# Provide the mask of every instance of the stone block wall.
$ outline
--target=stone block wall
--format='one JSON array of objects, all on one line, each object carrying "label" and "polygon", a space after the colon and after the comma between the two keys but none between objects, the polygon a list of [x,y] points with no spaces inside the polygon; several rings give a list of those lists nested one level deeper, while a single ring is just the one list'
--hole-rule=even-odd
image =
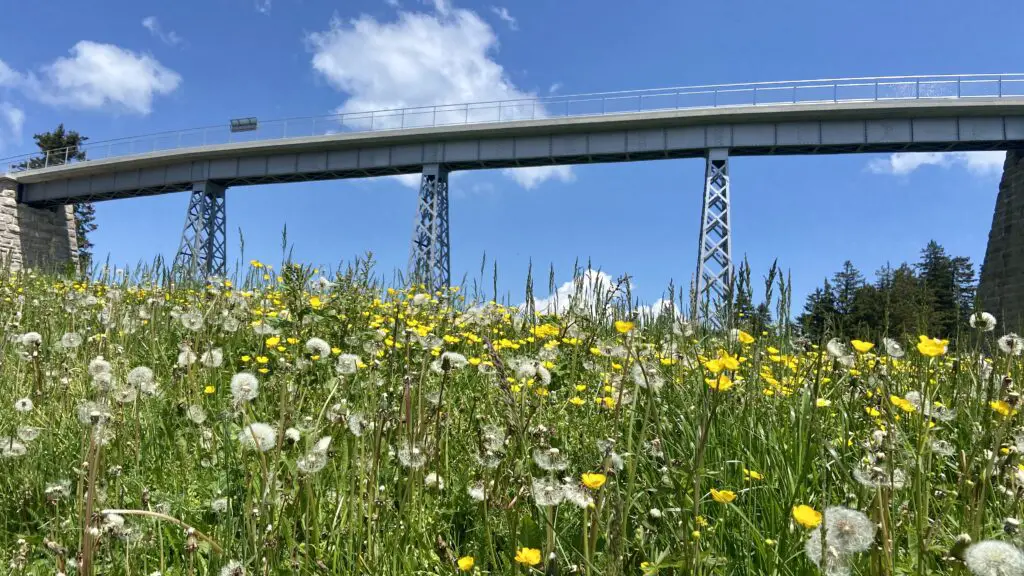
[{"label": "stone block wall", "polygon": [[73,206],[69,205],[50,208],[35,208],[17,203],[17,182],[9,178],[0,175],[0,262],[9,263],[13,269],[32,268],[56,270],[71,262],[77,266],[77,242]]},{"label": "stone block wall", "polygon": [[1024,150],[1011,150],[1007,153],[990,231],[986,253],[980,276],[978,294],[983,310],[995,315],[999,324],[999,331],[1024,333]]}]

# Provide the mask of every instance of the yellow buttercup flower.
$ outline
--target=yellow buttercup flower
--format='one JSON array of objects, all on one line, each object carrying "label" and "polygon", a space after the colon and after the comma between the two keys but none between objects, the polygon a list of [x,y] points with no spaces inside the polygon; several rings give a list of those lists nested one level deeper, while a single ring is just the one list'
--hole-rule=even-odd
[{"label": "yellow buttercup flower", "polygon": [[606,483],[606,477],[604,474],[596,473],[584,473],[582,476],[582,481],[585,486],[591,489],[599,489]]},{"label": "yellow buttercup flower", "polygon": [[710,494],[713,500],[718,503],[725,504],[731,503],[736,497],[735,492],[728,490],[718,490],[714,488],[710,488]]},{"label": "yellow buttercup flower", "polygon": [[457,564],[460,571],[465,572],[471,571],[475,564],[475,559],[471,556],[464,556],[458,559]]},{"label": "yellow buttercup flower", "polygon": [[204,393],[208,395],[211,394],[215,393],[216,389],[215,387],[211,385],[207,385],[204,389]]},{"label": "yellow buttercup flower", "polygon": [[895,406],[899,408],[905,412],[913,412],[916,410],[916,406],[913,403],[906,399],[895,395],[890,395],[890,402]]},{"label": "yellow buttercup flower", "polygon": [[862,353],[866,353],[870,351],[874,346],[874,344],[870,342],[858,340],[855,339],[850,342],[856,351]]},{"label": "yellow buttercup flower", "polygon": [[720,392],[724,392],[733,387],[734,383],[729,377],[723,374],[714,379],[706,379],[707,384],[714,390]]},{"label": "yellow buttercup flower", "polygon": [[628,321],[617,320],[614,324],[616,331],[622,334],[626,334],[633,330],[634,326],[633,322]]},{"label": "yellow buttercup flower", "polygon": [[991,409],[1002,416],[1007,417],[1015,414],[1018,412],[1016,409],[1012,408],[1010,404],[1002,400],[998,400],[994,401],[991,401],[990,404]]},{"label": "yellow buttercup flower", "polygon": [[920,335],[917,347],[918,351],[923,355],[929,357],[934,357],[943,355],[947,350],[948,344],[948,340],[941,340],[937,338],[930,338],[924,335]]},{"label": "yellow buttercup flower", "polygon": [[581,406],[586,403],[583,399],[578,396],[574,396],[568,401],[572,404],[576,406]]},{"label": "yellow buttercup flower", "polygon": [[807,505],[802,504],[793,507],[792,512],[792,516],[796,522],[805,528],[811,529],[817,527],[821,522],[822,518],[822,514],[811,507]]},{"label": "yellow buttercup flower", "polygon": [[276,346],[281,342],[281,338],[277,336],[273,336],[266,339],[265,342],[266,346],[271,348]]},{"label": "yellow buttercup flower", "polygon": [[525,547],[517,550],[514,560],[521,564],[532,566],[539,564],[541,560],[541,553],[539,549]]},{"label": "yellow buttercup flower", "polygon": [[740,329],[737,333],[737,338],[740,343],[745,344],[750,344],[755,341],[754,337],[748,333]]},{"label": "yellow buttercup flower", "polygon": [[763,480],[763,475],[758,472],[744,468],[743,471],[745,478],[752,480]]},{"label": "yellow buttercup flower", "polygon": [[323,307],[323,303],[319,296],[312,296],[309,300],[310,306],[314,309],[320,309]]}]

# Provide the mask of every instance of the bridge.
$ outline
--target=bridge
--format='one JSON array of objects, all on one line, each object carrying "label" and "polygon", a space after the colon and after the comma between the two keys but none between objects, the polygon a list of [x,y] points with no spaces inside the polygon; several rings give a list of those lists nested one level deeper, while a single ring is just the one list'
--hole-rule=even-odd
[{"label": "bridge", "polygon": [[[226,272],[226,189],[233,186],[419,173],[421,178],[410,258],[410,274],[433,287],[447,286],[450,279],[448,203],[448,173],[461,170],[701,157],[706,158],[703,204],[699,230],[697,284],[701,298],[722,298],[732,276],[729,157],[750,155],[1003,150],[1024,148],[1024,73],[858,78],[696,86],[412,108],[262,122],[243,118],[230,124],[87,144],[78,148],[5,159],[7,189],[23,215],[71,204],[190,190],[191,198],[175,267],[213,275]],[[62,229],[62,220],[41,216],[50,231]],[[0,213],[0,253],[4,248]]]}]

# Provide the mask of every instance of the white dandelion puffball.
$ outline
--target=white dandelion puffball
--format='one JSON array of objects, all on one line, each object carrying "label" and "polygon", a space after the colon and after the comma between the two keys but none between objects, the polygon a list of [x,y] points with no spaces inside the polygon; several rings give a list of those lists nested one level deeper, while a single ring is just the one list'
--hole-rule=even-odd
[{"label": "white dandelion puffball", "polygon": [[329,359],[331,352],[331,346],[324,340],[316,337],[308,339],[305,344],[305,348],[308,353],[313,356],[318,356],[321,361]]},{"label": "white dandelion puffball", "polygon": [[18,400],[14,403],[14,410],[20,413],[25,413],[29,412],[33,409],[34,405],[32,399],[25,397]]},{"label": "white dandelion puffball", "polygon": [[238,439],[242,446],[248,449],[253,449],[265,452],[269,450],[275,446],[277,441],[277,431],[272,425],[257,422],[245,426],[239,434]]},{"label": "white dandelion puffball", "polygon": [[1014,333],[1008,333],[998,339],[997,343],[1003,353],[1015,356],[1020,356],[1024,350],[1024,339]]},{"label": "white dandelion puffball", "polygon": [[971,327],[984,332],[992,331],[996,326],[997,322],[995,317],[991,314],[987,312],[978,312],[971,315],[969,321]]},{"label": "white dandelion puffball", "polygon": [[234,375],[231,380],[230,387],[233,398],[236,405],[240,405],[246,402],[254,400],[258,396],[259,388],[259,383],[255,375],[248,372],[241,372]]},{"label": "white dandelion puffball", "polygon": [[60,342],[61,347],[68,349],[72,349],[76,348],[82,344],[83,340],[82,336],[74,332],[68,332],[61,337]]},{"label": "white dandelion puffball", "polygon": [[39,333],[35,332],[27,332],[20,337],[20,341],[21,345],[26,347],[37,346],[42,346],[42,337]]},{"label": "white dandelion puffball", "polygon": [[195,311],[190,311],[180,315],[178,319],[187,330],[196,331],[202,329],[204,321],[202,315]]},{"label": "white dandelion puffball", "polygon": [[102,356],[98,356],[91,360],[88,366],[88,371],[91,377],[96,377],[103,374],[110,374],[112,369],[110,363],[105,360]]},{"label": "white dandelion puffball", "polygon": [[145,366],[139,366],[134,368],[127,374],[127,383],[136,387],[142,387],[143,385],[154,381],[154,374],[153,370]]},{"label": "white dandelion puffball", "polygon": [[1007,542],[992,540],[985,540],[972,545],[966,551],[964,560],[969,570],[976,576],[1013,576],[1024,575],[1024,553],[1015,546]]},{"label": "white dandelion puffball", "polygon": [[231,560],[220,570],[220,576],[246,576],[246,571],[244,567],[239,561]]},{"label": "white dandelion puffball", "polygon": [[200,361],[205,367],[212,368],[220,367],[223,363],[223,351],[219,348],[214,348],[203,353],[200,359]]},{"label": "white dandelion puffball", "polygon": [[889,338],[883,338],[883,344],[887,354],[894,358],[900,358],[904,356],[904,351],[901,345],[896,340]]},{"label": "white dandelion puffball", "polygon": [[338,356],[336,367],[337,374],[348,375],[356,373],[360,361],[359,357],[353,354],[342,354]]}]

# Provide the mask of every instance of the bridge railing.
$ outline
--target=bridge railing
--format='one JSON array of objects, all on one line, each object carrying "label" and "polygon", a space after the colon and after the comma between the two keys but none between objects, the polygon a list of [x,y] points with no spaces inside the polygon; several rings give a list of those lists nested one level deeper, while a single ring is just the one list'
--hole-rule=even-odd
[{"label": "bridge railing", "polygon": [[0,160],[0,170],[16,172],[100,159],[129,156],[176,149],[242,142],[300,138],[350,132],[369,132],[532,120],[560,117],[579,117],[689,109],[770,106],[932,99],[1024,98],[1024,74],[995,74],[870,77],[709,85],[513,99],[498,101],[416,107],[264,121],[259,122],[255,130],[233,133],[228,124],[87,143],[75,149],[59,149]]}]

